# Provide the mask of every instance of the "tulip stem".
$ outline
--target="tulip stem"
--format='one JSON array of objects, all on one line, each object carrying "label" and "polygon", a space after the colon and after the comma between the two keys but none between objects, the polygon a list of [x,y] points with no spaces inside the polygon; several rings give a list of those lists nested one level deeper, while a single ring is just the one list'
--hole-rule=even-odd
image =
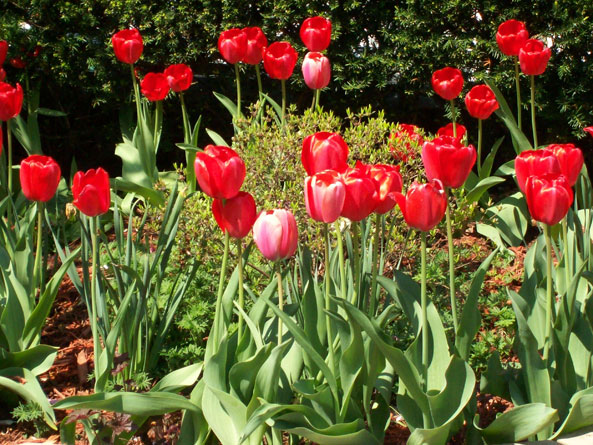
[{"label": "tulip stem", "polygon": [[[277,261],[276,268],[276,274],[278,289],[278,307],[281,312],[283,312],[284,304],[283,293],[282,282],[282,278],[280,270],[280,265]],[[281,318],[278,318],[278,345],[281,345],[282,341],[282,336],[283,326]]]},{"label": "tulip stem", "polygon": [[456,109],[455,104],[453,98],[451,101],[450,99],[451,111],[453,127],[453,135],[456,139],[457,136],[457,132],[456,115]]},{"label": "tulip stem", "polygon": [[262,99],[263,91],[261,78],[261,74],[259,64],[256,64],[255,66],[257,82],[258,84],[258,95],[260,102]]},{"label": "tulip stem", "polygon": [[[426,277],[426,232],[422,231],[421,234],[421,326],[422,344],[421,349],[422,369],[423,389],[426,394],[428,387],[428,334],[427,311],[427,300]],[[423,412],[423,422],[425,428],[429,427],[428,413]]]},{"label": "tulip stem", "polygon": [[455,294],[455,274],[454,253],[453,246],[452,225],[450,213],[450,208],[448,196],[448,191],[447,194],[446,217],[449,263],[449,280],[450,294],[451,310],[453,321],[455,335],[457,335],[458,325],[457,312]]},{"label": "tulip stem", "polygon": [[335,226],[337,238],[338,249],[340,270],[341,288],[341,296],[343,300],[347,300],[347,286],[346,281],[345,260],[344,255],[342,235],[340,229],[339,223],[336,219]]},{"label": "tulip stem", "polygon": [[141,132],[140,118],[141,120],[141,104],[140,93],[138,84],[135,73],[134,66],[133,64],[130,64],[131,74],[133,82],[133,86],[135,97],[136,106],[137,112],[137,124]]},{"label": "tulip stem", "polygon": [[358,302],[361,281],[360,280],[361,267],[360,264],[360,240],[359,229],[360,223],[353,221],[352,224],[353,255],[354,277],[354,289],[351,304],[358,307],[359,300]]},{"label": "tulip stem", "polygon": [[42,259],[42,224],[44,209],[44,203],[41,201],[37,201],[37,240],[35,260],[35,272],[34,272],[36,276],[34,280],[35,286],[39,285],[38,286],[40,290],[40,296],[42,292],[42,280],[43,273],[42,269],[43,267],[41,259]]},{"label": "tulip stem", "polygon": [[[94,355],[95,364],[99,362],[100,354],[100,347],[97,324],[97,298],[96,294],[97,282],[97,267],[98,259],[97,236],[97,217],[91,217],[90,220],[91,240],[92,248],[91,273],[91,313],[89,316],[91,323],[91,328],[93,337]],[[94,377],[98,379],[98,374]]]},{"label": "tulip stem", "polygon": [[238,63],[235,63],[234,67],[235,67],[236,82],[237,94],[237,102],[236,119],[238,120],[241,114],[241,97],[240,76],[240,72]]},{"label": "tulip stem", "polygon": [[158,148],[160,137],[159,132],[162,125],[162,118],[163,114],[162,101],[157,101],[156,106],[154,124],[153,144],[154,150],[154,154],[156,155]]},{"label": "tulip stem", "polygon": [[516,86],[517,108],[517,117],[518,127],[521,132],[522,129],[522,121],[521,104],[520,81],[519,61],[518,56],[515,56],[515,76]]},{"label": "tulip stem", "polygon": [[531,115],[532,125],[534,148],[535,149],[538,147],[535,112],[535,76],[531,75],[533,76],[530,76],[531,80]]},{"label": "tulip stem", "polygon": [[[195,152],[188,150],[185,152],[186,158],[186,179],[189,188],[189,192],[192,192],[196,190],[196,181],[194,165],[196,154]],[[184,142],[187,144],[191,144],[192,140],[191,129],[189,119],[185,102],[183,92],[179,92],[180,103],[181,105],[183,118],[184,128]]]},{"label": "tulip stem", "polygon": [[[237,239],[237,245],[238,267],[238,302],[239,306],[243,311],[244,307],[244,296],[243,273],[242,243],[242,239]],[[238,341],[240,341],[242,336],[243,324],[244,322],[242,313],[239,313],[238,326]]]},{"label": "tulip stem", "polygon": [[544,361],[548,361],[551,338],[551,332],[553,323],[552,318],[553,307],[552,282],[552,251],[550,233],[550,227],[546,224],[544,224],[544,234],[546,243],[547,265],[546,288],[546,307],[545,332],[543,358]]},{"label": "tulip stem", "polygon": [[482,158],[481,154],[482,150],[482,137],[483,131],[482,127],[483,121],[482,119],[478,119],[478,146],[477,165],[478,175],[479,179],[482,179],[481,173],[482,165]]},{"label": "tulip stem", "polygon": [[332,372],[336,373],[335,364],[335,360],[333,346],[333,340],[334,340],[332,331],[331,320],[329,313],[331,308],[330,301],[330,286],[331,280],[330,267],[329,238],[328,224],[324,224],[325,252],[324,290],[325,298],[325,311],[327,343],[328,349],[329,366]]},{"label": "tulip stem", "polygon": [[319,108],[320,98],[321,89],[316,89],[315,92],[315,109]]},{"label": "tulip stem", "polygon": [[568,214],[562,219],[562,235],[564,248],[563,257],[565,265],[565,274],[566,284],[565,282],[566,293],[568,290],[569,284],[571,280],[570,279],[572,269],[569,265],[569,259],[568,252],[569,248],[568,241],[568,221],[567,223],[568,218]]},{"label": "tulip stem", "polygon": [[222,298],[224,289],[224,285],[226,274],[227,265],[229,253],[229,248],[230,236],[228,231],[225,231],[224,246],[224,250],[220,274],[217,296],[215,317],[214,328],[214,347],[213,351],[216,352],[218,348],[220,340],[219,336],[220,326],[222,314]]},{"label": "tulip stem", "polygon": [[372,277],[371,292],[369,297],[370,301],[369,308],[369,315],[372,317],[375,313],[377,300],[376,298],[377,278],[379,265],[378,256],[381,241],[380,238],[382,222],[382,216],[378,212],[375,216],[375,234],[374,245],[372,253]]},{"label": "tulip stem", "polygon": [[6,120],[7,127],[7,147],[8,145],[7,156],[8,167],[7,174],[7,186],[8,194],[12,196],[12,136],[11,132],[12,128],[12,119]]},{"label": "tulip stem", "polygon": [[282,108],[281,121],[283,126],[285,125],[285,121],[286,103],[286,83],[285,79],[281,79],[282,97]]}]

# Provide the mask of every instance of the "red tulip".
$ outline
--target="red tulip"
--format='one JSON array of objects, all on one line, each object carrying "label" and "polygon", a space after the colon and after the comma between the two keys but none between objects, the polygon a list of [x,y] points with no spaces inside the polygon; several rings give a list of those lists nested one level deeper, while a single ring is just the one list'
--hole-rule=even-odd
[{"label": "red tulip", "polygon": [[59,166],[54,159],[48,156],[38,155],[32,155],[21,161],[20,174],[20,181],[23,194],[29,200],[34,201],[47,202],[55,195],[61,176],[61,171]]},{"label": "red tulip", "polygon": [[378,191],[374,180],[367,176],[363,168],[349,168],[342,175],[346,193],[341,215],[353,221],[360,221],[370,215],[376,209],[378,202]]},{"label": "red tulip", "polygon": [[496,40],[501,51],[504,54],[508,56],[517,56],[521,48],[529,36],[525,26],[522,22],[512,19],[513,20],[508,20],[499,25],[497,34],[496,35]]},{"label": "red tulip", "polygon": [[422,160],[425,167],[427,177],[430,179],[439,179],[445,187],[458,188],[465,182],[472,168],[476,161],[476,151],[472,145],[465,146],[461,144],[460,139],[448,136],[442,136],[424,143],[422,151]]},{"label": "red tulip", "polygon": [[21,110],[23,99],[23,90],[18,82],[14,88],[9,83],[0,82],[0,120],[7,121],[17,116]]},{"label": "red tulip", "polygon": [[8,49],[8,45],[7,41],[3,40],[1,40],[0,43],[0,66],[3,65],[4,61],[5,61]]},{"label": "red tulip", "polygon": [[193,78],[193,74],[192,69],[188,66],[184,64],[174,64],[176,65],[171,65],[165,69],[164,74],[167,78],[168,83],[171,90],[178,93],[188,89],[191,85]]},{"label": "red tulip", "polygon": [[220,199],[214,199],[212,205],[212,211],[218,225],[224,233],[227,231],[231,237],[239,239],[244,238],[250,231],[256,219],[256,205],[254,199],[249,193],[243,192],[239,192],[237,195],[229,199],[222,200]]},{"label": "red tulip", "polygon": [[458,69],[450,67],[445,67],[445,68],[438,70],[433,73],[431,81],[434,91],[441,97],[446,100],[452,100],[459,96],[463,87],[463,79],[461,71]]},{"label": "red tulip", "polygon": [[533,175],[540,176],[547,174],[561,174],[562,172],[558,160],[552,151],[547,149],[542,149],[538,150],[527,150],[520,153],[515,160],[515,169],[516,177],[520,190],[525,192],[525,185],[528,177]]},{"label": "red tulip", "polygon": [[395,196],[397,203],[401,210],[406,222],[410,227],[423,231],[429,231],[437,225],[442,219],[445,213],[447,202],[446,194],[442,184],[439,180],[435,179],[430,182],[425,184],[420,184],[415,181],[408,189],[406,195],[398,192]]},{"label": "red tulip", "polygon": [[539,75],[544,72],[551,56],[551,52],[550,48],[546,47],[543,42],[537,39],[529,39],[524,43],[519,52],[519,59],[521,70],[525,75]]},{"label": "red tulip", "polygon": [[[447,136],[454,137],[453,126],[451,122],[446,125],[438,129],[437,136]],[[456,125],[457,139],[462,140],[466,133],[466,127],[458,123]]]},{"label": "red tulip", "polygon": [[315,90],[325,88],[329,83],[331,76],[331,67],[329,59],[321,53],[317,52],[308,52],[303,60],[302,69],[303,77],[308,87]]},{"label": "red tulip", "polygon": [[203,152],[197,153],[194,165],[197,180],[202,191],[207,195],[213,198],[220,199],[229,199],[237,195],[243,183],[245,177],[246,171],[244,162],[235,151],[228,147],[208,145]]},{"label": "red tulip", "polygon": [[304,190],[306,209],[308,214],[314,220],[326,223],[331,223],[338,219],[342,210],[345,199],[345,187],[340,175],[336,171],[330,170],[326,170],[305,178],[305,192]]},{"label": "red tulip", "polygon": [[245,55],[242,60],[242,62],[253,65],[259,64],[262,60],[265,49],[268,45],[267,39],[260,27],[248,27],[243,29],[247,39],[247,47]]},{"label": "red tulip", "polygon": [[493,112],[499,108],[498,102],[494,93],[488,85],[476,85],[467,94],[465,98],[465,104],[470,115],[475,118],[484,120],[488,118]]},{"label": "red tulip", "polygon": [[322,132],[318,132],[306,137],[303,142],[301,156],[302,164],[309,176],[324,170],[335,170],[339,172],[343,171],[348,167],[347,162],[349,149],[342,137],[338,133]]},{"label": "red tulip", "polygon": [[403,184],[402,178],[399,172],[399,166],[395,166],[383,164],[363,165],[358,160],[356,167],[364,171],[366,175],[372,179],[375,183],[377,194],[377,205],[373,213],[384,214],[390,211],[396,204],[395,193],[401,193]]},{"label": "red tulip", "polygon": [[264,257],[271,261],[276,261],[286,259],[294,255],[297,247],[298,237],[298,231],[296,222],[294,216],[290,211],[282,209],[275,209],[261,212],[254,224],[253,229],[253,235],[254,241]]},{"label": "red tulip", "polygon": [[11,66],[17,69],[22,69],[26,68],[27,64],[21,57],[17,57],[10,59],[10,61],[9,62]]},{"label": "red tulip", "polygon": [[298,55],[295,49],[287,42],[274,42],[265,50],[263,58],[265,70],[271,78],[275,79],[284,80],[288,79],[292,74],[298,58]]},{"label": "red tulip", "polygon": [[582,130],[588,133],[592,136],[593,136],[593,126],[589,126],[591,127],[586,127]]},{"label": "red tulip", "polygon": [[418,131],[420,130],[417,126],[409,124],[398,124],[398,130],[390,135],[390,141],[404,145],[405,149],[399,149],[392,145],[390,145],[390,149],[395,159],[405,163],[410,159],[414,159],[416,156],[416,152],[419,151],[419,147],[423,144],[424,140],[423,136]]},{"label": "red tulip", "polygon": [[330,45],[332,26],[330,20],[324,18],[319,16],[308,18],[302,23],[300,30],[300,38],[309,51],[317,52],[325,50]]},{"label": "red tulip", "polygon": [[106,213],[109,209],[111,200],[110,195],[110,186],[108,173],[101,168],[95,169],[91,169],[86,172],[78,171],[74,176],[72,185],[73,203],[81,212],[90,217],[92,217]]},{"label": "red tulip", "polygon": [[165,99],[170,90],[168,78],[164,73],[154,73],[152,72],[147,74],[142,80],[140,85],[142,94],[150,101],[160,101]]},{"label": "red tulip", "polygon": [[6,71],[2,68],[0,66],[0,82],[4,82],[4,81],[6,78]]},{"label": "red tulip", "polygon": [[551,174],[546,174],[539,176],[531,176],[527,178],[525,191],[524,191],[530,213],[533,219],[551,226],[556,224],[562,220],[567,213],[573,201],[573,192],[566,179],[563,175]]},{"label": "red tulip", "polygon": [[112,36],[112,43],[115,55],[118,60],[124,63],[133,64],[139,59],[143,51],[143,40],[141,35],[137,29],[133,28],[134,29],[126,29],[118,32]]},{"label": "red tulip", "polygon": [[575,184],[581,171],[584,161],[583,152],[572,144],[554,144],[547,147],[548,150],[551,150],[556,157],[559,163],[561,172],[566,178],[568,183],[571,187]]},{"label": "red tulip", "polygon": [[231,64],[235,64],[241,61],[245,57],[247,50],[247,36],[245,32],[238,28],[234,28],[222,32],[219,37],[218,42],[218,49],[225,61]]}]

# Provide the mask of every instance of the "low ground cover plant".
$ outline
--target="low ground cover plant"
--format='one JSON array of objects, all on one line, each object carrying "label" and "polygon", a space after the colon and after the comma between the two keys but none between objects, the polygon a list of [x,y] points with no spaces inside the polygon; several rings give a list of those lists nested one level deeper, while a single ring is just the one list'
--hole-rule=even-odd
[{"label": "low ground cover plant", "polygon": [[[184,94],[192,85],[192,69],[180,63],[138,78],[135,65],[145,50],[141,33],[135,27],[117,32],[111,40],[116,59],[129,66],[135,113],[121,112],[121,139],[114,151],[122,160],[122,175],[112,179],[103,168],[75,171],[65,180],[55,160],[42,154],[35,102],[30,102],[26,121],[20,115],[25,93],[19,84],[0,82],[0,119],[6,122],[7,145],[0,168],[2,221],[0,320],[0,387],[22,398],[41,413],[49,428],[58,429],[63,443],[74,443],[81,428],[90,443],[127,443],[151,417],[181,411],[179,443],[270,444],[309,442],[328,444],[383,444],[395,411],[407,425],[410,444],[444,444],[459,433],[467,443],[502,443],[532,439],[554,439],[593,425],[593,323],[592,186],[581,150],[570,143],[542,146],[538,144],[536,78],[544,73],[552,53],[542,40],[530,38],[525,24],[512,19],[500,25],[496,39],[502,54],[515,58],[516,112],[491,80],[471,87],[463,100],[470,116],[479,120],[476,138],[459,122],[458,101],[465,84],[463,73],[453,66],[435,70],[430,81],[436,94],[444,100],[451,122],[432,135],[413,125],[386,122],[382,112],[348,110],[343,120],[322,107],[332,68],[326,51],[332,40],[332,21],[318,16],[305,19],[298,33],[307,50],[301,69],[311,93],[311,107],[301,114],[287,100],[287,86],[300,56],[289,42],[268,42],[260,28],[231,28],[220,35],[217,49],[236,75],[236,100],[214,92],[234,130],[231,141],[206,127],[185,107]],[[50,404],[37,379],[55,360],[56,349],[40,344],[40,333],[64,274],[70,278],[87,310],[93,343],[92,394],[69,396]],[[156,158],[163,136],[163,100],[178,97],[184,126],[177,145],[186,162],[174,171],[158,171]],[[493,267],[506,268],[523,245],[523,277],[511,276],[489,297],[499,303],[483,318],[484,283]],[[504,140],[484,141],[483,128],[495,115],[507,126],[516,158],[495,169],[497,152]],[[69,194],[79,236],[71,240],[65,223],[56,224],[48,214],[59,197]],[[478,392],[503,398],[512,408],[484,425],[477,408]],[[247,107],[242,96],[241,64],[254,66],[258,85],[258,102]],[[468,230],[480,234],[495,247],[491,252],[463,246],[458,238]],[[530,76],[530,120],[523,120],[520,76]],[[279,80],[280,95],[262,89],[260,62],[270,79]],[[13,133],[29,155],[18,167],[13,164]],[[51,250],[60,267],[50,278],[42,257]],[[514,190],[496,203],[491,192],[505,182]],[[214,144],[198,147],[199,132],[204,131]],[[56,412],[65,414],[58,427]],[[471,267],[461,261],[473,256]],[[180,331],[190,333],[179,343]]]}]

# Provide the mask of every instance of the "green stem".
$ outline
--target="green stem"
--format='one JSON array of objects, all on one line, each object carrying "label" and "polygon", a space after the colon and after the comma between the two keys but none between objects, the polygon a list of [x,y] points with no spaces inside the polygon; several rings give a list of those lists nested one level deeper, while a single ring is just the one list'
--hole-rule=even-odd
[{"label": "green stem", "polygon": [[[278,262],[276,265],[276,274],[278,290],[278,307],[281,312],[283,312],[284,305],[283,292],[282,283],[282,279],[280,271],[280,266]],[[283,327],[282,320],[278,317],[278,336],[277,334],[278,345],[281,345],[282,341],[282,335]]]},{"label": "green stem", "polygon": [[346,281],[345,260],[344,255],[342,235],[340,229],[339,223],[336,219],[335,226],[337,238],[338,249],[340,270],[341,288],[341,298],[346,301],[347,298],[347,286]]},{"label": "green stem", "polygon": [[359,227],[360,223],[352,221],[352,226],[353,251],[354,275],[354,292],[353,292],[351,304],[358,307],[359,303],[358,299],[360,290],[360,244]]},{"label": "green stem", "polygon": [[[188,184],[189,192],[192,192],[196,190],[196,179],[195,175],[194,164],[196,156],[196,153],[188,150],[185,154],[186,156],[186,180]],[[187,144],[191,144],[192,140],[191,133],[191,129],[189,119],[185,102],[183,92],[179,92],[180,103],[181,105],[183,118],[184,130],[184,142]]]},{"label": "green stem", "polygon": [[333,347],[333,336],[330,316],[328,312],[331,310],[330,297],[330,285],[331,279],[330,274],[329,233],[328,224],[324,224],[325,252],[324,292],[325,296],[325,307],[326,313],[325,315],[328,350],[329,366],[332,372],[336,373],[335,364],[335,359]]},{"label": "green stem", "polygon": [[449,266],[449,279],[450,295],[451,309],[454,327],[454,332],[457,336],[458,326],[457,312],[455,294],[455,274],[454,253],[453,246],[452,225],[450,211],[449,199],[447,199],[446,212],[446,218],[447,232],[448,244]]},{"label": "green stem", "polygon": [[40,296],[42,292],[43,271],[42,258],[42,226],[44,207],[44,203],[40,201],[37,204],[37,240],[35,260],[35,270],[34,272],[35,276],[34,280],[35,286],[38,286],[40,290]]},{"label": "green stem", "polygon": [[522,130],[522,121],[521,104],[520,81],[519,61],[518,56],[515,56],[515,73],[516,87],[517,109],[517,118],[518,126],[519,130]]},{"label": "green stem", "polygon": [[237,112],[236,117],[238,120],[241,113],[241,97],[240,76],[240,72],[238,63],[237,63],[233,66],[235,66],[236,82],[237,94]]},{"label": "green stem", "polygon": [[12,138],[11,134],[12,126],[12,118],[6,122],[7,126],[7,148],[8,146],[7,155],[8,168],[7,173],[7,188],[9,196],[13,195],[12,194]]},{"label": "green stem", "polygon": [[570,279],[572,272],[572,268],[569,264],[569,256],[568,231],[568,222],[567,224],[568,214],[562,221],[562,233],[564,249],[563,258],[564,258],[565,268],[566,290],[568,290],[568,287],[571,280]]},{"label": "green stem", "polygon": [[96,273],[98,264],[97,227],[97,217],[91,217],[90,222],[92,250],[91,279],[91,314],[89,314],[93,339],[95,364],[98,362],[100,355],[100,342],[97,325],[97,298],[96,294],[97,284],[97,277]]},{"label": "green stem", "polygon": [[376,302],[376,296],[377,278],[379,265],[378,262],[378,255],[380,248],[381,217],[381,214],[375,214],[375,234],[374,245],[372,253],[372,277],[371,292],[369,297],[370,301],[369,308],[369,314],[372,318],[375,314]]},{"label": "green stem", "polygon": [[483,131],[482,127],[483,123],[482,119],[478,119],[478,151],[477,162],[478,176],[481,180],[482,158],[482,154],[481,156],[482,148],[482,139]]},{"label": "green stem", "polygon": [[139,125],[141,117],[141,103],[139,87],[136,77],[133,64],[130,64],[131,74],[132,76],[135,99],[136,104],[137,116],[138,128],[141,129],[141,126]]},{"label": "green stem", "polygon": [[535,76],[531,76],[531,113],[532,127],[533,135],[534,149],[538,147],[535,112]]},{"label": "green stem", "polygon": [[455,138],[457,137],[457,133],[456,114],[456,109],[455,104],[453,99],[451,100],[450,101],[451,109],[453,128],[453,134]]},{"label": "green stem", "polygon": [[217,296],[215,317],[215,321],[214,325],[215,329],[214,336],[214,352],[216,352],[220,341],[219,334],[221,318],[223,316],[222,311],[222,300],[224,289],[224,285],[226,273],[228,259],[229,253],[229,248],[230,236],[228,231],[226,231],[224,241],[224,250],[222,263],[221,268]]},{"label": "green stem", "polygon": [[[421,337],[422,344],[421,349],[422,371],[423,389],[426,394],[428,388],[428,334],[427,311],[427,300],[426,277],[426,232],[421,232],[421,321]],[[423,418],[424,428],[428,428],[430,423],[427,413],[423,409]]]},{"label": "green stem", "polygon": [[261,74],[259,64],[257,65],[255,65],[256,74],[258,86],[258,95],[260,102],[262,99],[263,91],[261,78]]},{"label": "green stem", "polygon": [[316,89],[315,92],[315,109],[319,108],[320,98],[321,89]]},{"label": "green stem", "polygon": [[155,156],[158,150],[159,139],[159,128],[161,127],[162,121],[163,110],[162,105],[162,101],[156,101],[156,107],[154,123],[153,144]]},{"label": "green stem", "polygon": [[[243,272],[242,249],[242,240],[237,238],[238,272],[238,302],[239,306],[243,311],[244,307],[244,297]],[[240,342],[242,335],[242,331],[244,322],[242,313],[239,313],[238,328],[238,338]]]},{"label": "green stem", "polygon": [[548,361],[550,347],[552,326],[553,324],[553,294],[552,271],[552,250],[550,232],[550,227],[546,224],[544,224],[544,234],[546,243],[547,263],[546,290],[546,307],[545,332],[543,358],[544,361]]},{"label": "green stem", "polygon": [[281,81],[282,95],[282,108],[281,121],[283,126],[285,125],[285,121],[286,103],[286,82],[283,78]]}]

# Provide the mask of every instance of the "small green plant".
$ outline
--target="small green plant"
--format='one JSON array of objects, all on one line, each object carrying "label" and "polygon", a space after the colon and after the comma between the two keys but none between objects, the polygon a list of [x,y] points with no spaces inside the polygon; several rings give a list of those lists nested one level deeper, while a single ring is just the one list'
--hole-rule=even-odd
[{"label": "small green plant", "polygon": [[44,416],[44,412],[40,405],[34,402],[20,403],[11,411],[12,416],[16,419],[17,423],[26,425],[24,427],[32,427],[35,431],[34,435],[37,437],[42,437],[46,435],[51,431],[46,422]]}]

